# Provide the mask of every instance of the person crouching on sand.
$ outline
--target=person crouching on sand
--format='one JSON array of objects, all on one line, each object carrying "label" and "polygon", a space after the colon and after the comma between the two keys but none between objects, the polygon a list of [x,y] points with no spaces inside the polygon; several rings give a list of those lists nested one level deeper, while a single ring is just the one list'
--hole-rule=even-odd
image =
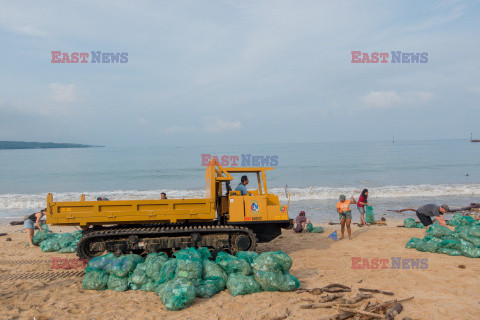
[{"label": "person crouching on sand", "polygon": [[352,240],[351,235],[351,226],[350,228],[352,215],[351,214],[350,204],[356,204],[356,202],[353,196],[352,195],[351,200],[346,200],[346,196],[342,194],[339,198],[339,202],[337,204],[337,213],[338,211],[341,227],[341,239],[345,238],[344,237],[345,226],[346,224],[348,235],[350,240]]},{"label": "person crouching on sand", "polygon": [[365,206],[370,205],[367,201],[368,197],[368,189],[363,189],[362,193],[361,194],[357,203],[357,208],[360,213],[360,226],[367,225],[366,221],[365,220]]},{"label": "person crouching on sand", "polygon": [[41,230],[40,219],[45,215],[46,209],[43,209],[39,212],[37,212],[27,217],[24,222],[24,228],[25,228],[27,232],[27,236],[30,248],[34,247],[33,240],[35,225]]},{"label": "person crouching on sand", "polygon": [[304,211],[301,211],[295,220],[295,227],[292,229],[297,233],[299,233],[304,231],[306,226],[306,224],[310,224],[310,220],[306,218],[306,215]]},{"label": "person crouching on sand", "polygon": [[445,220],[443,215],[449,211],[448,205],[438,206],[434,204],[427,204],[417,209],[416,214],[422,224],[426,227],[426,231],[428,232],[429,226],[433,224],[432,217],[435,217],[439,224],[443,226],[448,227]]}]

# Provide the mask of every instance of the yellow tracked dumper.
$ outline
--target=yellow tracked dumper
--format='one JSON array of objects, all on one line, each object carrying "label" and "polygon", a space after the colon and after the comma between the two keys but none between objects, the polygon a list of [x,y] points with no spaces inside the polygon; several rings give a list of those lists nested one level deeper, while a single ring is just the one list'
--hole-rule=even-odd
[{"label": "yellow tracked dumper", "polygon": [[[280,235],[282,228],[291,228],[292,222],[288,216],[288,205],[280,205],[278,196],[267,192],[266,173],[274,167],[223,167],[213,158],[206,168],[206,197],[197,199],[131,200],[109,201],[86,201],[83,194],[80,201],[62,202],[55,202],[51,193],[47,197],[47,223],[54,226],[81,226],[83,235],[78,244],[77,253],[80,258],[88,259],[109,252],[120,254],[130,252],[144,254],[155,252],[163,252],[170,254],[184,247],[207,247],[214,251],[226,250],[234,254],[239,251],[255,250],[257,242],[268,242]],[[248,195],[242,195],[237,191],[231,191],[230,183],[233,179],[232,174],[256,175],[258,186],[256,190],[248,190]]]}]

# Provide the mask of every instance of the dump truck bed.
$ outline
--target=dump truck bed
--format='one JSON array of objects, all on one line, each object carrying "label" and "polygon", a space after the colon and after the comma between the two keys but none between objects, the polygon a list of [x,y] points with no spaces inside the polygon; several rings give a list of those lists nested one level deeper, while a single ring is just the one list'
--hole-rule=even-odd
[{"label": "dump truck bed", "polygon": [[47,198],[47,223],[53,225],[78,225],[82,226],[93,225],[126,224],[161,223],[175,223],[181,221],[213,221],[215,218],[215,210],[214,201],[205,198],[197,199],[136,200],[104,201],[86,201],[54,202],[51,193]]}]

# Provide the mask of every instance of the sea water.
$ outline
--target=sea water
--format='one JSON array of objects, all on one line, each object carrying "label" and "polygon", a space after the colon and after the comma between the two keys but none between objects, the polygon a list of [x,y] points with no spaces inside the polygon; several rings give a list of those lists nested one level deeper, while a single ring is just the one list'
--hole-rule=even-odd
[{"label": "sea water", "polygon": [[[283,205],[287,203],[285,188],[287,184],[290,197],[289,213],[292,218],[301,210],[305,210],[314,222],[336,221],[338,217],[335,208],[340,193],[357,198],[363,188],[369,189],[369,202],[374,205],[376,216],[404,218],[405,214],[400,215],[386,211],[404,208],[416,208],[427,203],[448,204],[452,207],[466,206],[471,202],[480,202],[480,143],[471,143],[465,140],[357,142],[320,143],[289,143],[240,145],[157,147],[116,147],[71,149],[0,150],[0,218],[18,218],[45,207],[47,193],[51,192],[57,201],[78,200],[83,193],[89,201],[101,196],[111,200],[132,199],[160,199],[160,192],[166,192],[169,198],[200,198],[205,196],[205,168],[202,164],[202,155],[238,157],[238,165],[242,165],[242,157],[276,157],[275,169],[266,173],[269,191],[278,194]],[[250,173],[249,190],[256,187],[256,177]],[[353,205],[353,220],[358,222],[358,213]],[[240,182],[237,174],[231,184],[233,188]]]}]

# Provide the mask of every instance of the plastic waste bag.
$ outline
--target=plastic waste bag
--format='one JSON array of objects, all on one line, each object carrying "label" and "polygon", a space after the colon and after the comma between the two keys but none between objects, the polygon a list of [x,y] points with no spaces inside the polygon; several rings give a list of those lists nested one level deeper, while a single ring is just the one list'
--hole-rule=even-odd
[{"label": "plastic waste bag", "polygon": [[162,265],[161,270],[160,268],[160,273],[158,282],[160,283],[164,283],[171,280],[175,278],[177,265],[177,259],[170,259]]},{"label": "plastic waste bag", "polygon": [[436,223],[432,225],[431,224],[427,232],[428,235],[436,237],[441,237],[452,236],[453,234],[453,232],[448,228],[439,224],[436,224]]},{"label": "plastic waste bag", "polygon": [[410,249],[411,248],[416,248],[416,246],[422,242],[423,242],[423,240],[416,237],[412,237],[405,245],[405,247]]},{"label": "plastic waste bag", "polygon": [[143,262],[143,258],[141,256],[134,254],[128,254],[118,257],[117,259],[113,259],[111,263],[107,265],[104,269],[110,274],[114,274],[119,277],[124,277],[129,275],[135,269],[138,264]]},{"label": "plastic waste bag", "polygon": [[175,273],[175,278],[185,278],[193,281],[197,279],[197,283],[202,277],[203,271],[203,266],[201,261],[197,259],[183,259],[177,258],[177,265]]},{"label": "plastic waste bag", "polygon": [[139,290],[143,284],[144,285],[149,280],[146,273],[146,264],[144,263],[139,263],[131,274],[129,275],[128,280],[128,284],[131,290]]},{"label": "plastic waste bag", "polygon": [[145,267],[146,275],[155,282],[159,281],[160,279],[160,271],[162,267],[169,259],[164,253],[152,253],[148,255],[147,256],[145,260]]},{"label": "plastic waste bag", "polygon": [[480,248],[475,247],[471,246],[463,246],[462,245],[461,250],[462,255],[463,255],[470,258],[480,258]]},{"label": "plastic waste bag", "polygon": [[48,237],[49,233],[48,225],[46,224],[42,224],[41,226],[41,230],[38,231],[34,236],[32,240],[33,244],[37,246],[39,246],[41,242],[45,240]]},{"label": "plastic waste bag", "polygon": [[155,291],[158,294],[166,308],[169,310],[174,311],[183,309],[189,306],[194,300],[196,296],[196,291],[195,287],[191,282],[186,279],[182,278],[176,278],[158,286]]},{"label": "plastic waste bag", "polygon": [[214,262],[209,260],[205,260],[203,264],[203,277],[204,279],[208,279],[218,277],[220,278],[224,281],[225,285],[228,278],[228,277],[225,271],[218,264]]},{"label": "plastic waste bag", "polygon": [[411,218],[407,218],[405,219],[404,220],[404,226],[407,228],[414,228],[416,223],[415,220],[416,219]]},{"label": "plastic waste bag", "polygon": [[263,291],[263,290],[259,283],[255,280],[253,276],[247,276],[241,273],[233,273],[229,275],[227,282],[227,286],[229,293],[233,296],[241,295],[250,294]]},{"label": "plastic waste bag", "polygon": [[460,250],[445,248],[440,247],[442,248],[437,249],[437,253],[446,254],[452,256],[458,256],[462,255],[462,252]]},{"label": "plastic waste bag", "polygon": [[252,264],[259,255],[259,254],[254,251],[240,251],[235,254],[235,257],[245,260],[250,264]]},{"label": "plastic waste bag", "polygon": [[300,287],[300,283],[297,278],[287,272],[289,271],[284,272],[266,271],[260,271],[254,270],[254,278],[261,286],[265,291],[291,291],[295,289]]},{"label": "plastic waste bag", "polygon": [[111,275],[110,275],[108,279],[107,286],[109,290],[113,290],[118,292],[122,292],[127,290],[129,286],[128,285],[128,278],[124,277],[117,277],[117,276],[113,274]]},{"label": "plastic waste bag", "polygon": [[60,244],[57,238],[57,237],[49,235],[47,238],[40,243],[40,247],[43,252],[52,252],[60,250],[61,248]]},{"label": "plastic waste bag", "polygon": [[373,213],[373,207],[371,206],[366,205],[366,210],[365,221],[368,223],[374,224],[375,222],[374,214]]},{"label": "plastic waste bag", "polygon": [[222,278],[218,277],[212,277],[205,280],[200,282],[200,283],[196,288],[196,296],[198,297],[205,298],[209,298],[216,294],[217,293],[225,289],[226,283]]},{"label": "plastic waste bag", "polygon": [[262,252],[252,265],[254,270],[263,271],[281,271],[279,272],[289,271],[292,265],[292,259],[287,255],[281,251],[274,251],[270,252]]},{"label": "plastic waste bag", "polygon": [[102,290],[107,288],[107,284],[109,279],[109,277],[108,273],[102,270],[94,270],[92,269],[87,272],[82,281],[82,288],[85,290]]},{"label": "plastic waste bag", "polygon": [[175,253],[174,252],[174,256],[178,259],[194,259],[203,260],[202,255],[202,254],[192,247],[190,247],[188,248],[182,249]]},{"label": "plastic waste bag", "polygon": [[252,269],[250,265],[246,260],[238,258],[234,256],[224,252],[218,252],[215,262],[223,268],[228,275],[234,273],[241,273],[245,275],[252,275]]},{"label": "plastic waste bag", "polygon": [[88,264],[88,268],[91,269],[103,270],[117,257],[112,253],[108,253],[108,254],[92,258],[89,262]]},{"label": "plastic waste bag", "polygon": [[312,233],[323,233],[323,228],[319,226],[317,227],[313,227],[313,225],[314,224],[310,223],[306,225],[306,228],[307,232]]}]

